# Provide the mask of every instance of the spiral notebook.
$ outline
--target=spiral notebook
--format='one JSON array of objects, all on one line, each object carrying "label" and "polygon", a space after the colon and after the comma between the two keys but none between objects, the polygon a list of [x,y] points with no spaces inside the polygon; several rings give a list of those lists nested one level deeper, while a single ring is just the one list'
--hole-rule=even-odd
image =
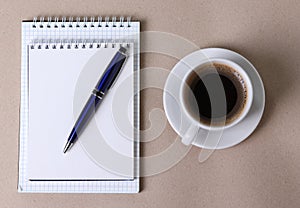
[{"label": "spiral notebook", "polygon": [[[94,17],[74,18],[42,17],[22,22],[22,52],[21,85],[20,128],[19,157],[19,179],[18,192],[96,193],[135,193],[139,191],[139,54],[139,22],[126,18]],[[128,57],[120,75],[92,119],[82,133],[70,152],[63,154],[62,150],[68,136],[80,112],[105,68],[121,45],[127,49]]]}]

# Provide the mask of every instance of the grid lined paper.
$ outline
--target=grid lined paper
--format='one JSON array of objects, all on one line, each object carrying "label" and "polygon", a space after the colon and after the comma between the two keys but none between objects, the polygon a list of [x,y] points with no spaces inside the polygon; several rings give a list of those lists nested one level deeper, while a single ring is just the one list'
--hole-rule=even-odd
[{"label": "grid lined paper", "polygon": [[[24,21],[22,24],[22,53],[21,76],[21,96],[20,119],[19,163],[19,177],[18,192],[25,192],[68,193],[137,193],[139,190],[139,102],[139,53],[140,41],[139,37],[140,27],[140,23],[135,21],[132,22],[121,19],[119,21],[97,18],[92,18],[81,21],[75,18],[71,21],[55,18],[50,20],[49,18],[41,18],[37,21]],[[90,42],[94,45],[98,44],[102,47],[106,47],[106,43],[123,43],[128,42],[133,43],[135,52],[134,57],[134,70],[135,74],[134,81],[134,122],[135,128],[134,137],[134,180],[102,181],[27,181],[28,143],[28,108],[28,51],[30,47],[36,47],[48,45],[50,47],[67,47],[68,44],[86,45],[88,49]]]}]

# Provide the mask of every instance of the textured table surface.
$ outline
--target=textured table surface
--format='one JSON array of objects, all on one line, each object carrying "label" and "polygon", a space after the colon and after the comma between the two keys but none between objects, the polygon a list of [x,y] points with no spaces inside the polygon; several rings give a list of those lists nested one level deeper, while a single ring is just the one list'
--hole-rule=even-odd
[{"label": "textured table surface", "polygon": [[[0,199],[2,207],[152,207],[272,207],[300,207],[300,150],[299,130],[300,116],[299,106],[300,98],[300,61],[299,57],[300,51],[300,1],[255,1],[223,1],[219,0],[199,1],[156,1],[152,0],[112,1],[108,0],[98,1],[94,0],[44,1],[33,0],[21,1],[9,1],[1,0],[0,17],[0,46],[0,84],[0,133],[1,141],[0,150],[1,154],[0,163]],[[18,141],[20,90],[21,20],[41,15],[46,16],[56,16],[129,15],[141,21],[142,31],[158,31],[176,34],[192,42],[201,48],[210,47],[222,47],[234,50],[242,54],[255,65],[263,80],[266,92],[266,106],[263,118],[257,129],[247,140],[232,148],[216,151],[203,163],[198,163],[199,148],[193,147],[184,158],[173,167],[159,174],[142,178],[141,193],[132,195],[124,194],[17,194],[18,160]],[[163,109],[162,98],[162,91],[157,89],[146,89],[141,92],[141,125],[143,129],[150,128],[149,114],[154,107]],[[174,142],[176,135],[167,122],[166,127],[158,138],[153,141],[142,144],[142,156],[157,155]],[[177,61],[159,54],[146,54],[141,57],[141,68],[158,67],[170,70]],[[141,82],[150,82],[151,77],[143,76]]]}]

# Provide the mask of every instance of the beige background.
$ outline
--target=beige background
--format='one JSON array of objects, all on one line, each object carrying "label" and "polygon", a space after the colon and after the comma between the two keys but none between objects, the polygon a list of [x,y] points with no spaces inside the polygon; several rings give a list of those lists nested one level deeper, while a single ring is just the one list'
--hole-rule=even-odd
[{"label": "beige background", "polygon": [[[225,1],[221,0],[193,1],[174,1],[134,0],[130,1],[120,0],[113,1],[109,0],[101,1],[94,0],[44,1],[36,0],[16,1],[1,0],[0,17],[1,24],[0,53],[1,66],[0,81],[0,136],[1,140],[0,145],[0,207],[151,207],[296,207],[300,207],[300,131],[299,127],[300,119],[299,103],[300,99],[300,85],[298,81],[300,77],[300,11],[300,2],[296,0],[292,1],[276,1],[272,0],[258,1]],[[188,39],[201,47],[223,47],[235,50],[245,56],[256,66],[264,81],[267,99],[264,116],[257,130],[243,143],[233,148],[217,151],[204,163],[198,163],[199,148],[193,147],[188,155],[174,167],[163,173],[142,179],[142,192],[134,195],[122,194],[17,194],[18,150],[18,139],[20,92],[21,20],[40,15],[73,15],[100,15],[130,15],[142,21],[142,31],[153,30],[173,33]],[[142,92],[142,127],[147,128],[149,124],[147,115],[153,107],[162,107],[162,91],[149,89]],[[168,124],[167,128],[157,140],[143,145],[142,154],[147,155],[155,154],[173,142],[176,135]],[[142,56],[142,67],[157,66],[171,69],[175,62],[167,58],[156,55]]]}]

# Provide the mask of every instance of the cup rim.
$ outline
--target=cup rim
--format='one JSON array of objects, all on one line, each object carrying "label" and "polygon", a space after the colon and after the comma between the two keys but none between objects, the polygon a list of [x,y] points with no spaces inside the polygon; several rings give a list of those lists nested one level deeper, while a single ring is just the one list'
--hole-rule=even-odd
[{"label": "cup rim", "polygon": [[[244,118],[245,118],[248,113],[249,112],[252,105],[253,99],[253,86],[248,74],[246,72],[241,66],[234,62],[230,60],[222,58],[211,58],[203,61],[198,64],[198,65],[194,67],[189,69],[189,71],[187,72],[182,80],[179,93],[180,101],[181,108],[186,116],[192,121],[194,125],[196,125],[201,128],[209,130],[223,130],[231,127],[237,124]],[[228,65],[239,72],[247,83],[247,88],[248,98],[245,106],[241,114],[232,122],[226,125],[220,126],[211,126],[204,124],[197,120],[189,113],[184,105],[183,96],[183,91],[185,86],[186,80],[192,71],[197,68],[208,63],[214,63],[212,62],[224,64]]]}]

